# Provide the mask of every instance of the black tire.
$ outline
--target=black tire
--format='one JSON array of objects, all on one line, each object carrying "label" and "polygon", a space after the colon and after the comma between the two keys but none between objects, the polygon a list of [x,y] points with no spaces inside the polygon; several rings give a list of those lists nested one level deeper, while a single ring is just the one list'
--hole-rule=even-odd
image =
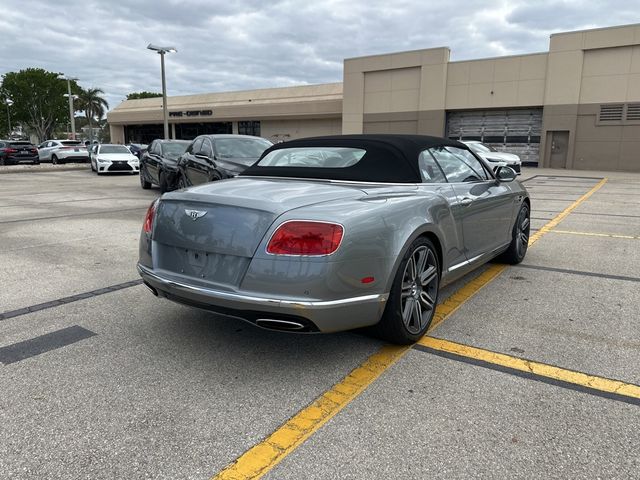
[{"label": "black tire", "polygon": [[498,262],[515,265],[522,262],[527,252],[530,230],[530,210],[528,205],[525,202],[520,209],[512,231],[512,240],[507,250],[497,257]]},{"label": "black tire", "polygon": [[[441,269],[436,248],[428,238],[419,237],[408,248],[400,264],[395,276],[382,318],[378,324],[373,327],[373,333],[382,339],[397,344],[410,344],[419,340],[427,331],[433,319],[437,304]],[[421,253],[426,256],[422,267],[415,268],[421,261]]]},{"label": "black tire", "polygon": [[159,186],[161,194],[163,194],[169,191],[171,191],[170,190],[165,173],[161,170],[159,173]]},{"label": "black tire", "polygon": [[209,178],[209,182],[217,181],[222,179],[222,176],[218,171],[214,170],[211,174]]},{"label": "black tire", "polygon": [[38,165],[41,163],[39,162],[41,161],[37,160],[33,162],[34,165]]},{"label": "black tire", "polygon": [[56,155],[52,155],[51,160],[52,160],[52,164],[55,165],[61,164],[64,162],[60,162],[57,156]]},{"label": "black tire", "polygon": [[146,180],[146,176],[141,168],[139,175],[139,177],[141,188],[147,190],[151,188],[152,184]]},{"label": "black tire", "polygon": [[187,188],[187,184],[182,174],[180,173],[178,173],[178,178],[176,184],[176,189],[182,189]]},{"label": "black tire", "polygon": [[4,166],[5,164],[5,160],[4,158],[0,158],[0,166]]}]

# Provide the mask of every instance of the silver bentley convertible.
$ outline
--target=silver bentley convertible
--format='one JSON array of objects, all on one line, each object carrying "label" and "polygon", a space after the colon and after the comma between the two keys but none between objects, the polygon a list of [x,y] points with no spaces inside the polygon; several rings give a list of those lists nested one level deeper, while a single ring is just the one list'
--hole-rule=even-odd
[{"label": "silver bentley convertible", "polygon": [[382,338],[397,343],[413,343],[426,332],[435,312],[439,288],[495,257],[512,264],[523,260],[528,246],[530,197],[511,168],[503,166],[494,171],[462,143],[434,137],[410,135],[347,135],[294,140],[269,147],[257,162],[240,176],[165,194],[150,206],[141,232],[138,271],[155,296],[244,319],[265,328],[303,332],[332,332],[369,326]]}]

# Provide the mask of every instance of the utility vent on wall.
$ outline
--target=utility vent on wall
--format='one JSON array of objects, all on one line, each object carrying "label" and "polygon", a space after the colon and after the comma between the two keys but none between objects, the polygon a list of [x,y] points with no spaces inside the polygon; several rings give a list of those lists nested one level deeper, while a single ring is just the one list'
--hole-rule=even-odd
[{"label": "utility vent on wall", "polygon": [[629,121],[640,121],[640,103],[636,103],[632,104],[627,104],[626,120]]},{"label": "utility vent on wall", "polygon": [[599,120],[601,122],[618,122],[622,121],[623,117],[623,112],[624,104],[610,104],[606,105],[600,105]]}]

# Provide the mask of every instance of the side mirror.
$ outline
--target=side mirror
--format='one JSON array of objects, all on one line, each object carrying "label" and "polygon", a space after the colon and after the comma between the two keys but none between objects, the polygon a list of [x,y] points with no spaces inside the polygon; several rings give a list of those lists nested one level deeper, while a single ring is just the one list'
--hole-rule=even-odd
[{"label": "side mirror", "polygon": [[495,172],[497,178],[501,182],[510,182],[516,179],[517,175],[515,171],[511,167],[507,166],[498,166]]}]

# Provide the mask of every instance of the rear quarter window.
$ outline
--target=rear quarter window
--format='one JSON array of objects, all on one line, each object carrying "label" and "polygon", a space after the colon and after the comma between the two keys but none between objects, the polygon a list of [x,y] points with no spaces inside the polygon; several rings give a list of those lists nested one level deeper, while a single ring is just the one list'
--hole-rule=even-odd
[{"label": "rear quarter window", "polygon": [[298,148],[281,149],[272,151],[259,161],[258,166],[267,167],[297,167],[320,168],[345,168],[350,167],[358,163],[366,153],[367,150],[347,147],[319,147],[313,148],[302,147]]}]

